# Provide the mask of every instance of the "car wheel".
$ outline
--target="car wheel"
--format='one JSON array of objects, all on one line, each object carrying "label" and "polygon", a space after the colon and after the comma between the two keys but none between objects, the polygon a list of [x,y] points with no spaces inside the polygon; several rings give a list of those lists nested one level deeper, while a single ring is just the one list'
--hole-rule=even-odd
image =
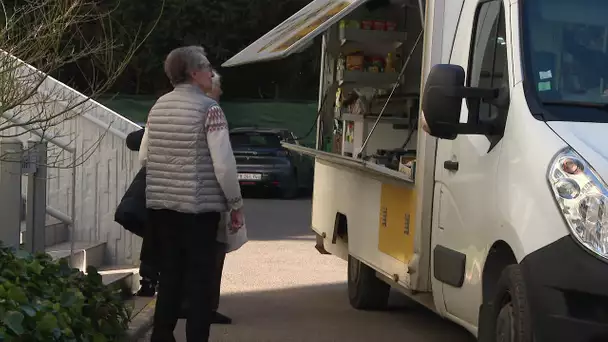
[{"label": "car wheel", "polygon": [[488,322],[492,322],[494,332],[489,335],[494,337],[490,340],[498,342],[534,342],[531,319],[526,288],[523,276],[519,265],[511,265],[504,270],[499,280],[495,297],[493,299],[492,306],[496,310],[490,310],[484,313],[493,317],[486,317]]},{"label": "car wheel", "polygon": [[348,285],[349,301],[352,307],[359,310],[382,310],[387,308],[390,291],[390,285],[377,278],[375,270],[353,257],[349,255],[348,260]]},{"label": "car wheel", "polygon": [[297,177],[295,173],[292,173],[286,180],[282,189],[281,190],[281,195],[283,199],[293,199],[297,197],[299,190],[298,186]]}]

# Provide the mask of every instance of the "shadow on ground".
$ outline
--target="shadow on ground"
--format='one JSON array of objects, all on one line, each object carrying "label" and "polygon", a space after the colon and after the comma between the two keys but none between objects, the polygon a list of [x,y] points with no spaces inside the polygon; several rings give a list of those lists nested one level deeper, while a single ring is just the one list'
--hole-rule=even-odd
[{"label": "shadow on ground", "polygon": [[[436,341],[471,342],[475,339],[461,328],[441,318],[434,313],[420,306],[398,293],[392,293],[390,309],[385,312],[365,312],[352,309],[348,304],[346,284],[331,284],[245,293],[222,294],[220,310],[234,318],[234,324],[230,326],[213,326],[212,341],[282,341],[309,341],[313,342],[336,341],[371,341],[376,342],[387,341],[418,341],[431,342]],[[184,325],[181,321],[177,331],[183,331]]]},{"label": "shadow on ground", "polygon": [[310,198],[300,198],[291,200],[287,200],[270,198],[246,198],[244,207],[245,213],[245,220],[247,227],[249,239],[262,241],[275,240],[314,240],[313,233],[311,229],[311,206],[312,202]]},{"label": "shadow on ground", "polygon": [[[337,257],[320,255],[314,248],[314,241],[303,241],[311,238],[311,199],[284,200],[274,199],[245,199],[245,217],[251,241],[239,250],[227,256],[223,275],[220,311],[234,318],[234,324],[227,326],[213,326],[211,341],[218,342],[382,342],[386,341],[429,342],[441,341],[462,342],[471,342],[475,339],[463,329],[414,304],[402,294],[394,293],[391,297],[391,310],[384,312],[363,312],[352,309],[348,302],[346,281],[347,263]],[[180,322],[176,330],[177,341],[184,342],[184,322]]]}]

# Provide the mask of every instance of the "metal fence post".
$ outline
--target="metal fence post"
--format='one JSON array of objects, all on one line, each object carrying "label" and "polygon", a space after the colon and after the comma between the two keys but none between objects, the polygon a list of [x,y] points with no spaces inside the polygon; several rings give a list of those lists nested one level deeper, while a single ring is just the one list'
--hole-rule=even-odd
[{"label": "metal fence post", "polygon": [[13,247],[18,248],[20,245],[21,221],[22,200],[21,185],[21,175],[23,148],[22,142],[15,138],[4,138],[0,140],[0,239],[5,247]]},{"label": "metal fence post", "polygon": [[26,248],[30,253],[45,252],[45,234],[46,212],[47,178],[47,142],[42,142],[38,139],[28,139],[27,161],[24,165],[24,170],[28,175],[28,186],[26,226]]}]

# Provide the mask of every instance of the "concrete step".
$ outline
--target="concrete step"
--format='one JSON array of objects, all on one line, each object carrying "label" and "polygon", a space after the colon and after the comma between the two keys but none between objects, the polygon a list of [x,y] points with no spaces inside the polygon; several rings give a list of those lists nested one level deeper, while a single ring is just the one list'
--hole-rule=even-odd
[{"label": "concrete step", "polygon": [[112,286],[122,291],[126,298],[130,298],[139,288],[139,282],[140,278],[138,273],[139,269],[131,265],[125,266],[118,266],[115,265],[111,266],[103,266],[97,269],[102,276],[102,280],[105,285]]},{"label": "concrete step", "polygon": [[[74,243],[74,254],[72,258],[72,267],[76,268],[84,272],[89,265],[98,268],[104,265],[106,242],[82,242],[78,241]],[[65,242],[48,247],[47,247],[46,251],[54,260],[67,259],[70,257],[70,242]]]},{"label": "concrete step", "polygon": [[[102,282],[106,285],[121,291],[122,295],[125,300],[130,299],[140,286],[139,268],[132,265],[113,265],[109,266],[105,264],[105,256],[106,242],[83,242],[79,241],[74,243],[74,250],[72,267],[76,268],[85,273],[88,266],[96,267],[98,272],[102,277]],[[69,259],[70,255],[70,242],[64,242],[47,248],[46,251],[54,260]]]}]

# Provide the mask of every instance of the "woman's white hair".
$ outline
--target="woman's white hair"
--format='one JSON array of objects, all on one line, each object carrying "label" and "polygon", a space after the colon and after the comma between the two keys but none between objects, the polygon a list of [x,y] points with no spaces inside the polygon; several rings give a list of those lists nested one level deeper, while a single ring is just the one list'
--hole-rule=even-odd
[{"label": "woman's white hair", "polygon": [[221,87],[221,76],[214,68],[213,70],[212,83],[212,87],[215,89],[219,87]]},{"label": "woman's white hair", "polygon": [[176,85],[190,81],[190,72],[197,70],[201,70],[204,68],[210,68],[210,63],[206,56],[206,53],[204,48],[200,46],[187,46],[178,48],[171,51],[165,60],[164,67],[165,72],[172,85],[176,86]]}]

